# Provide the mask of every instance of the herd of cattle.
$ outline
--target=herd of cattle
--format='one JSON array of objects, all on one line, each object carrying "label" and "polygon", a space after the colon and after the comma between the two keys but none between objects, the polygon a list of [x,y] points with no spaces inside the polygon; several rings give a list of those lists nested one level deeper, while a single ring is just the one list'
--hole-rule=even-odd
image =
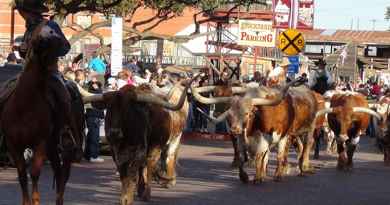
[{"label": "herd of cattle", "polygon": [[[296,148],[301,176],[313,172],[309,157],[314,143],[318,144],[325,127],[330,131],[327,136],[333,136],[337,146],[338,158],[337,169],[348,171],[353,168],[353,155],[359,142],[360,137],[366,130],[370,121],[375,122],[374,128],[378,138],[382,141],[384,149],[384,160],[387,165],[390,161],[390,136],[387,132],[387,112],[381,114],[371,109],[365,97],[359,93],[336,91],[329,91],[325,95],[321,95],[300,84],[300,78],[283,86],[272,87],[253,85],[242,85],[237,87],[227,85],[219,86],[191,87],[191,83],[199,76],[192,77],[192,79],[171,84],[157,82],[153,85],[147,85],[139,87],[126,86],[118,91],[105,93],[101,95],[91,94],[83,97],[85,102],[101,102],[107,110],[105,129],[113,152],[113,157],[120,175],[122,186],[122,193],[120,199],[122,205],[133,204],[133,194],[136,189],[143,200],[149,200],[151,193],[150,184],[155,175],[167,188],[176,184],[176,175],[175,168],[181,136],[188,114],[189,105],[186,96],[189,89],[196,100],[205,104],[215,104],[222,103],[229,104],[230,108],[217,117],[208,117],[216,123],[226,120],[229,126],[235,152],[234,159],[239,168],[239,177],[242,182],[249,183],[249,178],[244,168],[244,164],[249,160],[254,160],[256,171],[253,183],[262,182],[265,178],[271,147],[277,147],[277,167],[275,172],[274,179],[279,180],[287,174],[288,166],[287,156],[291,144]],[[319,146],[316,146],[314,157],[318,157]],[[384,97],[380,103],[386,103],[388,99]],[[170,89],[169,94],[160,91]],[[333,142],[333,138],[327,140]]]},{"label": "herd of cattle", "polygon": [[[300,175],[305,175],[314,171],[310,163],[310,154],[314,143],[316,144],[314,158],[319,156],[319,141],[325,126],[329,131],[329,136],[333,135],[338,154],[338,169],[348,171],[353,168],[353,156],[360,139],[370,123],[371,128],[383,147],[385,164],[390,165],[390,140],[388,112],[390,98],[384,97],[377,103],[385,105],[377,111],[371,110],[367,101],[363,95],[351,92],[330,91],[323,95],[318,94],[301,84],[301,78],[284,85],[271,87],[250,84],[197,87],[191,86],[200,74],[189,79],[175,80],[169,77],[156,76],[150,84],[137,87],[131,86],[122,87],[119,91],[112,91],[101,94],[90,94],[70,81],[66,91],[56,70],[58,57],[66,54],[70,47],[65,37],[58,27],[54,27],[49,21],[43,21],[37,27],[31,37],[23,71],[15,81],[11,81],[0,94],[0,126],[6,140],[8,151],[17,168],[19,181],[22,189],[23,205],[40,205],[40,195],[38,189],[38,181],[44,160],[48,159],[53,169],[56,188],[56,205],[63,205],[65,186],[69,178],[71,161],[81,159],[84,125],[84,103],[91,103],[106,109],[105,131],[122,184],[120,200],[121,205],[133,204],[135,190],[141,199],[148,201],[151,196],[151,183],[154,178],[168,188],[176,184],[176,166],[182,133],[188,117],[189,105],[187,94],[190,90],[196,100],[205,104],[214,104],[223,103],[229,105],[228,109],[218,117],[210,116],[211,120],[217,122],[227,121],[235,150],[234,161],[239,167],[239,176],[242,182],[246,183],[250,181],[244,166],[247,161],[251,160],[255,161],[256,175],[253,181],[260,182],[265,179],[271,147],[277,147],[277,167],[274,180],[280,180],[286,174],[288,167],[287,158],[290,146],[294,145],[297,152]],[[24,153],[26,148],[31,148],[33,152],[30,175],[32,182],[32,195],[28,191],[27,168]]]}]

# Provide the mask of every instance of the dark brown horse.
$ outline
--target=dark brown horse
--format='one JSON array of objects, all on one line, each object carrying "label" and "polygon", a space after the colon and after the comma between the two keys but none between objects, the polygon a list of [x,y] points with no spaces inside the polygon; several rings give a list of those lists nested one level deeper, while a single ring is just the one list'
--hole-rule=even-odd
[{"label": "dark brown horse", "polygon": [[[62,119],[58,116],[70,115],[70,103],[62,110],[58,103],[61,99],[70,101],[70,96],[64,85],[53,89],[53,81],[60,83],[58,75],[57,66],[58,57],[66,54],[71,47],[57,24],[51,21],[43,21],[34,30],[31,38],[28,42],[28,50],[24,69],[12,94],[5,103],[1,115],[1,127],[6,139],[9,152],[13,159],[17,168],[19,180],[22,190],[23,197],[22,205],[29,205],[31,204],[36,205],[40,204],[40,196],[38,190],[38,182],[42,165],[45,160],[49,160],[53,169],[55,178],[57,195],[56,200],[56,205],[62,205],[65,185],[69,176],[71,159],[70,154],[63,151],[70,147],[74,147],[77,133],[67,134],[64,128],[66,123],[70,123],[64,118]],[[33,153],[31,169],[32,189],[32,199],[31,201],[28,189],[28,182],[25,159],[23,154],[26,148],[32,149]],[[58,92],[62,92],[62,96],[58,96]]]}]

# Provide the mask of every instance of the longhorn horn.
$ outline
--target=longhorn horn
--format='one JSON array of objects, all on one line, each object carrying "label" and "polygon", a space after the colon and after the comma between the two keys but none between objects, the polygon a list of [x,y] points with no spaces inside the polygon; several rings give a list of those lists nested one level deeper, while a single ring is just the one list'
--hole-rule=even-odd
[{"label": "longhorn horn", "polygon": [[95,102],[100,102],[104,100],[103,95],[104,94],[95,94],[91,95],[83,97],[83,103],[85,104]]},{"label": "longhorn horn", "polygon": [[82,97],[87,97],[95,95],[96,94],[91,93],[87,91],[83,88],[77,83],[74,84],[76,84],[79,91]]},{"label": "longhorn horn", "polygon": [[220,115],[216,118],[207,114],[202,110],[199,108],[197,108],[198,111],[213,123],[216,124],[223,122],[228,116],[230,111],[230,108],[226,111]]},{"label": "longhorn horn", "polygon": [[206,104],[213,104],[226,103],[230,102],[231,98],[232,97],[213,97],[209,98],[201,96],[200,93],[209,92],[214,90],[215,88],[215,86],[207,86],[205,87],[191,88],[191,91],[195,99],[201,103]]},{"label": "longhorn horn", "polygon": [[332,113],[334,112],[333,108],[326,108],[321,110],[320,110],[316,113],[314,121],[316,121],[317,118],[323,115],[327,114]]},{"label": "longhorn horn", "polygon": [[365,113],[371,115],[375,117],[380,121],[382,121],[382,119],[381,115],[374,111],[368,108],[364,107],[354,107],[353,110],[353,112],[358,112]]},{"label": "longhorn horn", "polygon": [[189,89],[194,80],[200,76],[202,74],[197,74],[199,75],[194,76],[188,83],[183,91],[177,104],[172,104],[167,101],[162,99],[163,98],[158,97],[153,94],[147,93],[137,94],[136,97],[136,101],[141,102],[156,104],[161,106],[169,110],[175,111],[180,110],[183,106],[186,99],[188,89]]},{"label": "longhorn horn", "polygon": [[301,81],[301,78],[298,78],[286,84],[277,95],[274,99],[257,98],[253,98],[252,101],[252,105],[254,105],[261,106],[259,105],[266,106],[274,106],[279,104],[285,97],[289,88],[297,83]]}]

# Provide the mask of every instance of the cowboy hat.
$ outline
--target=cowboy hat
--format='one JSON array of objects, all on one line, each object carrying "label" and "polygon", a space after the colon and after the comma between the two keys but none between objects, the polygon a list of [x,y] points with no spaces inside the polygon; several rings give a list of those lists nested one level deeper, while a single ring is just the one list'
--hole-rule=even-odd
[{"label": "cowboy hat", "polygon": [[40,14],[49,12],[49,10],[44,4],[45,1],[41,0],[15,0],[15,8],[23,11],[33,13]]},{"label": "cowboy hat", "polygon": [[279,66],[282,67],[286,66],[291,65],[291,63],[287,57],[283,57],[282,61]]}]

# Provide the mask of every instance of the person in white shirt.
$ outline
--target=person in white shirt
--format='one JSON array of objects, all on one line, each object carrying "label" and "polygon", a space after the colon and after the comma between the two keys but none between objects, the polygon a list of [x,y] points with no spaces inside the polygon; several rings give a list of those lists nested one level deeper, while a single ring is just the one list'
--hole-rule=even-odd
[{"label": "person in white shirt", "polygon": [[286,81],[286,75],[288,67],[291,64],[288,58],[286,57],[284,57],[281,63],[278,67],[274,68],[269,74],[268,77],[267,84],[271,86],[274,85],[280,85],[285,83]]}]

